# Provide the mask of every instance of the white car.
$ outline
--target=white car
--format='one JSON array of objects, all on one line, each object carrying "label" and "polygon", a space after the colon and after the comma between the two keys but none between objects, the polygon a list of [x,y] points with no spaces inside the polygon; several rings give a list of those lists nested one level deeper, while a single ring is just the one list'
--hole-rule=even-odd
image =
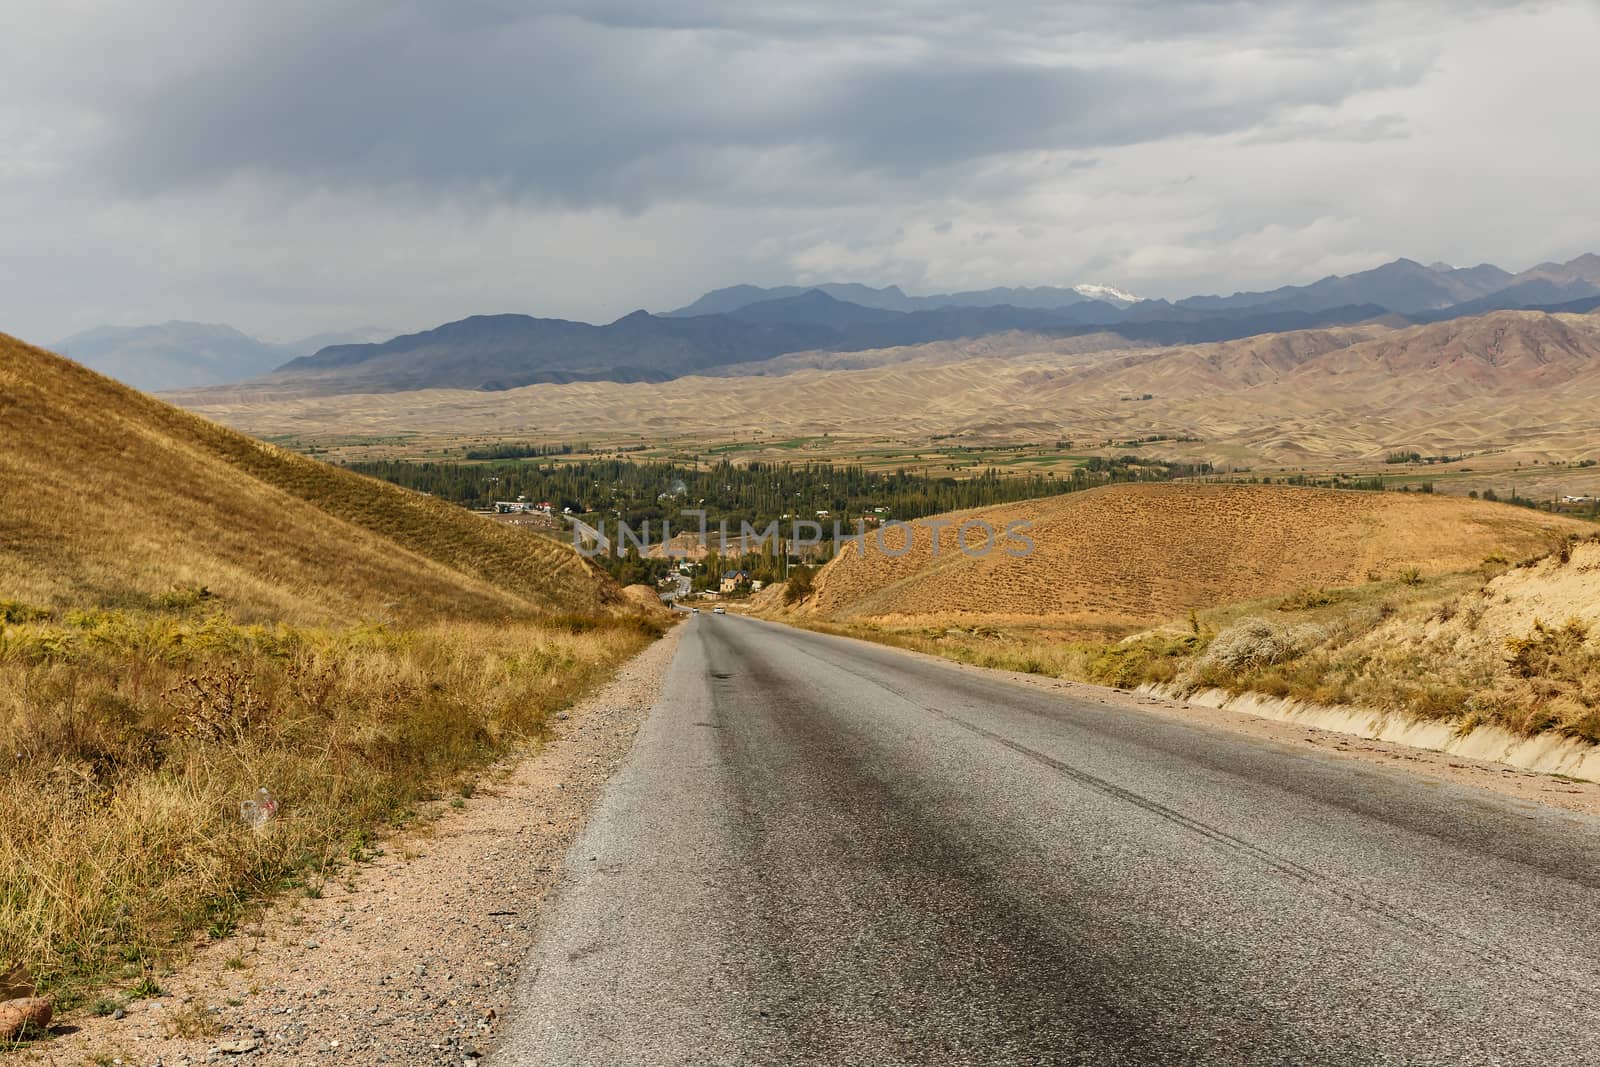
[{"label": "white car", "polygon": [[699,614],[700,610],[697,606],[690,609],[692,614]]},{"label": "white car", "polygon": [[723,606],[718,606],[713,608],[713,614],[726,614],[726,610]]}]

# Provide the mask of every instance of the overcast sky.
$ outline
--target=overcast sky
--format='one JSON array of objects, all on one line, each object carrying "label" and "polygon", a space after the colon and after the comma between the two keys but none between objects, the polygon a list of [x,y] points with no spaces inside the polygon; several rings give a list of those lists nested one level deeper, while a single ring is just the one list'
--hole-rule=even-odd
[{"label": "overcast sky", "polygon": [[1369,267],[1398,256],[1519,268],[1600,248],[1599,2],[1134,0],[1080,4],[1025,0],[743,0],[437,0],[146,0],[0,1],[0,329],[44,344],[95,324],[191,319],[226,322],[273,339],[366,324],[413,330],[473,313],[509,311],[606,321],[639,307],[665,311],[721,284],[857,281],[915,291],[1098,281],[1159,297],[1266,287]]}]

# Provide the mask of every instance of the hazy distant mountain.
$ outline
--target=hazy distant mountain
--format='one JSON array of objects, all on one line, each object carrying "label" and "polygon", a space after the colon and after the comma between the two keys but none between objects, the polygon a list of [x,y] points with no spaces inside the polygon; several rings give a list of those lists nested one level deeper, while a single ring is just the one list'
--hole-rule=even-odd
[{"label": "hazy distant mountain", "polygon": [[146,392],[238,382],[264,375],[289,360],[336,342],[376,340],[392,333],[371,327],[318,335],[283,344],[260,341],[228,325],[170,321],[159,325],[95,327],[55,343],[50,348],[95,370]]},{"label": "hazy distant mountain", "polygon": [[1174,317],[1104,327],[1122,312],[1106,302],[1090,301],[1055,309],[983,306],[897,312],[844,302],[818,289],[747,305],[726,314],[668,318],[639,311],[606,326],[517,315],[478,316],[379,344],[332,346],[286,364],[270,376],[240,387],[250,392],[295,395],[403,391],[436,388],[503,390],[532,384],[582,381],[655,382],[805,351],[864,351],[1022,331],[1057,337],[1083,335],[1113,329],[1136,341],[1159,344],[1229,339],[1257,333],[1356,322],[1386,314],[1384,308],[1368,305],[1317,312],[1217,313],[1184,312]]},{"label": "hazy distant mountain", "polygon": [[735,309],[727,313],[731,317],[750,323],[771,324],[811,323],[843,331],[865,325],[900,321],[906,313],[862,305],[838,299],[817,288],[798,295],[758,301]]},{"label": "hazy distant mountain", "polygon": [[897,311],[913,310],[914,302],[895,285],[878,289],[851,283],[827,283],[814,286],[781,286],[769,288],[743,284],[710,291],[685,307],[664,313],[663,317],[689,317],[730,313],[753,304],[804,296],[808,292],[819,291],[833,298],[863,307]]},{"label": "hazy distant mountain", "polygon": [[530,384],[587,380],[661,381],[724,364],[826,345],[838,336],[830,329],[801,323],[768,325],[718,315],[673,319],[638,311],[605,326],[512,314],[473,317],[378,344],[332,346],[287,364],[265,384],[287,387],[297,383],[320,392],[380,392],[435,388],[502,390]]},{"label": "hazy distant mountain", "polygon": [[1563,285],[1582,282],[1600,288],[1600,254],[1588,253],[1565,263],[1545,262],[1514,277],[1513,282],[1541,280]]},{"label": "hazy distant mountain", "polygon": [[1423,319],[1450,318],[1479,314],[1496,310],[1535,309],[1549,310],[1600,295],[1600,286],[1580,280],[1557,282],[1539,278],[1516,283],[1487,296],[1458,304]]},{"label": "hazy distant mountain", "polygon": [[1137,302],[1139,298],[1118,288],[1097,284],[1087,284],[1066,288],[1048,286],[1011,288],[1007,287],[909,297],[897,285],[878,289],[854,283],[824,283],[813,286],[784,286],[765,288],[749,285],[738,285],[709,292],[685,307],[665,313],[668,317],[685,317],[733,312],[754,304],[802,296],[810,292],[821,292],[838,300],[869,308],[902,312],[927,311],[956,307],[983,307],[1006,306],[1039,310],[1063,308],[1088,302],[1101,302],[1116,307],[1125,307]]},{"label": "hazy distant mountain", "polygon": [[879,289],[850,284],[765,289],[747,285],[719,290],[668,316],[637,312],[604,326],[521,315],[477,316],[378,344],[335,344],[287,363],[270,376],[242,388],[288,395],[389,392],[437,388],[504,390],[537,383],[584,381],[652,382],[758,363],[795,352],[850,353],[1021,332],[1061,338],[1110,332],[1141,346],[1193,344],[1381,320],[1390,326],[1450,319],[1506,308],[1583,310],[1581,301],[1600,294],[1600,256],[1585,256],[1566,264],[1544,264],[1516,276],[1489,264],[1466,268],[1399,260],[1365,272],[1264,292],[1179,300],[1135,300],[1126,292],[1083,286],[1110,299],[1091,299],[1077,289],[1000,289],[912,298],[893,285]]},{"label": "hazy distant mountain", "polygon": [[50,346],[53,350],[133,387],[148,391],[224,383],[247,379],[267,373],[286,359],[279,350],[226,325],[175,321],[162,324],[130,327],[101,326],[69,337]]},{"label": "hazy distant mountain", "polygon": [[345,344],[377,343],[396,337],[398,330],[369,326],[343,330],[329,331],[308,336],[292,342],[274,345],[284,352],[285,361],[314,353],[326,347]]},{"label": "hazy distant mountain", "polygon": [[1588,254],[1566,263],[1545,263],[1515,275],[1489,263],[1460,269],[1439,262],[1428,266],[1404,258],[1364,272],[1343,276],[1331,276],[1306,286],[1287,286],[1265,292],[1242,292],[1227,296],[1198,296],[1176,301],[1178,307],[1209,312],[1249,309],[1260,311],[1319,311],[1352,304],[1374,304],[1402,314],[1436,318],[1439,311],[1460,314],[1560,303],[1600,294],[1600,255]]},{"label": "hazy distant mountain", "polygon": [[1196,296],[1177,301],[1179,307],[1207,311],[1247,308],[1280,311],[1314,311],[1355,304],[1373,304],[1404,314],[1437,310],[1487,295],[1509,283],[1510,275],[1489,265],[1464,271],[1434,269],[1409,259],[1400,259],[1373,269],[1346,276],[1330,276],[1306,286],[1287,286],[1267,292],[1242,292],[1227,296]]}]

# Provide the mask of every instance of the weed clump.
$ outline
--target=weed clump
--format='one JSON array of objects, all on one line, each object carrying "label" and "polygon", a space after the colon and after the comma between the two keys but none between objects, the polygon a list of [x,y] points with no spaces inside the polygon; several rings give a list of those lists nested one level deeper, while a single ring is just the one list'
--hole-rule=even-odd
[{"label": "weed clump", "polygon": [[1259,618],[1250,618],[1220,632],[1197,662],[1197,669],[1203,673],[1219,672],[1237,674],[1281,663],[1299,654],[1326,636],[1326,630],[1315,625],[1285,626]]}]

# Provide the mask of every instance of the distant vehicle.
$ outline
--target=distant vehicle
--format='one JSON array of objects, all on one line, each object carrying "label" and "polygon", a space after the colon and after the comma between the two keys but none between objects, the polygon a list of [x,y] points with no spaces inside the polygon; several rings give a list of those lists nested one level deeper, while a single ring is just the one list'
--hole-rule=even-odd
[{"label": "distant vehicle", "polygon": [[693,607],[691,610],[692,614],[699,614],[701,610],[697,607]]},{"label": "distant vehicle", "polygon": [[726,610],[723,606],[718,606],[713,608],[713,614],[726,614]]}]

